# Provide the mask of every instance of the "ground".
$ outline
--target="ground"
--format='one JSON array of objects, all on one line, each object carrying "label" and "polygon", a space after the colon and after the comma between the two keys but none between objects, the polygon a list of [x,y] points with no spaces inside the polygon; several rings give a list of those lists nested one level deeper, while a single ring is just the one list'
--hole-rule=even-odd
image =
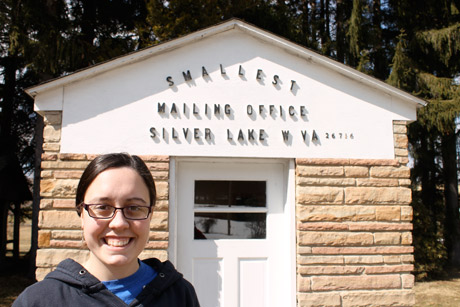
[{"label": "ground", "polygon": [[423,307],[446,306],[450,307],[456,306],[460,306],[460,269],[451,270],[443,280],[421,282],[417,282],[415,285],[416,301],[416,307]]}]

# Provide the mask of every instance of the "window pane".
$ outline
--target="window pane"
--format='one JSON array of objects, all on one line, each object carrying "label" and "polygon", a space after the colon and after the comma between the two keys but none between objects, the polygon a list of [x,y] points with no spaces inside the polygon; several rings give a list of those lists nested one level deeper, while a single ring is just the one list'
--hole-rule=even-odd
[{"label": "window pane", "polygon": [[195,213],[195,232],[194,239],[262,239],[266,238],[266,213]]},{"label": "window pane", "polygon": [[195,181],[195,204],[200,206],[221,207],[243,206],[252,207],[266,207],[266,181]]}]

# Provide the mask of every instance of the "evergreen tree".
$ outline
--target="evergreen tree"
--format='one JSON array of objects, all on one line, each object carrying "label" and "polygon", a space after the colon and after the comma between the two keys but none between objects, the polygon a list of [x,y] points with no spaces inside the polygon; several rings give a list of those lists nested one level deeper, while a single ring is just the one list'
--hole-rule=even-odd
[{"label": "evergreen tree", "polygon": [[[410,1],[390,1],[396,12],[396,21],[399,26],[409,29],[407,36],[401,35],[393,60],[392,72],[389,78],[390,83],[420,96],[430,103],[418,112],[418,121],[409,128],[409,137],[414,157],[413,182],[421,185],[422,194],[418,192],[418,186],[414,186],[414,201],[415,217],[414,238],[416,250],[417,267],[433,271],[440,270],[442,261],[435,261],[437,267],[430,266],[428,262],[433,260],[432,254],[445,255],[442,247],[432,238],[427,238],[426,228],[417,233],[418,221],[421,212],[429,212],[431,224],[428,234],[443,235],[449,263],[453,265],[460,265],[460,225],[458,201],[457,139],[456,120],[460,112],[459,87],[455,79],[460,71],[460,37],[458,20],[460,16],[456,6],[452,1],[446,0],[421,8],[415,7],[407,11],[403,9],[415,4]],[[445,210],[440,214],[439,210],[440,196],[443,200]],[[431,249],[426,243],[431,240]],[[440,182],[444,188],[439,190]],[[433,163],[439,164],[437,169]],[[439,230],[437,224],[442,225]]]}]

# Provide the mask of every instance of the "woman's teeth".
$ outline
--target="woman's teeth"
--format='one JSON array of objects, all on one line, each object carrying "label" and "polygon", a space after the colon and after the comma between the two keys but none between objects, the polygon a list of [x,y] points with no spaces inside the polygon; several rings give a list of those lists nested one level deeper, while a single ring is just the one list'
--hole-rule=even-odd
[{"label": "woman's teeth", "polygon": [[110,246],[117,247],[121,247],[127,245],[129,243],[130,239],[122,239],[106,238],[105,240],[108,245]]}]

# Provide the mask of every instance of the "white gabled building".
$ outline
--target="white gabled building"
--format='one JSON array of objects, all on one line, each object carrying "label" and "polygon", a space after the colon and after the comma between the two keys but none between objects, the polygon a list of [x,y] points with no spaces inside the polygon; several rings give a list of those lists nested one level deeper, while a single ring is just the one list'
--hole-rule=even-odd
[{"label": "white gabled building", "polygon": [[412,216],[406,129],[406,123],[416,119],[416,109],[425,104],[422,100],[303,47],[239,20],[232,20],[162,44],[123,56],[28,89],[27,93],[35,98],[35,109],[45,120],[42,167],[39,244],[37,259],[37,276],[41,278],[64,257],[85,258],[88,251],[81,249],[79,220],[73,208],[74,190],[82,171],[91,158],[101,153],[126,152],[143,156],[156,179],[159,199],[152,223],[151,240],[144,255],[170,259],[196,287],[202,306],[388,306],[396,303],[406,306],[414,305],[413,283]]}]

